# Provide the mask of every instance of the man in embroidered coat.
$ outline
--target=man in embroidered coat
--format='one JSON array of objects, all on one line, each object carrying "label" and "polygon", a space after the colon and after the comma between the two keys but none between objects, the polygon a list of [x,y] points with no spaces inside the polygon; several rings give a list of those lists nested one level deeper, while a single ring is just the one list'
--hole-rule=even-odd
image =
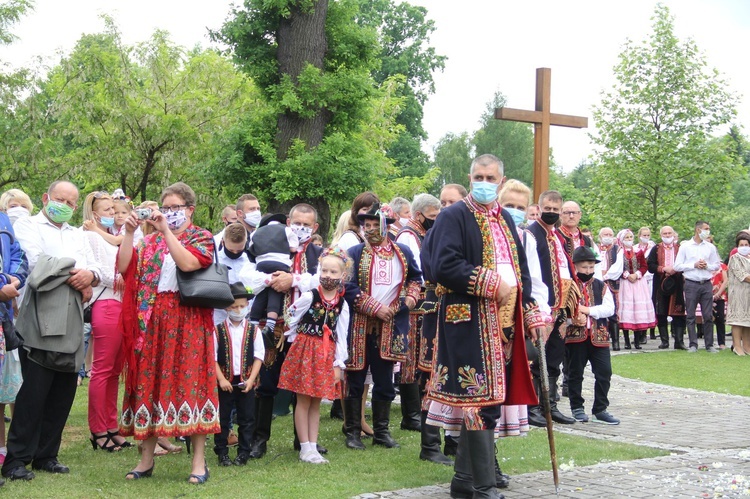
[{"label": "man in embroidered coat", "polygon": [[595,266],[599,261],[591,248],[584,246],[574,249],[572,260],[576,270],[576,281],[581,291],[581,297],[566,330],[565,345],[569,361],[569,401],[574,418],[582,423],[590,421],[584,409],[584,400],[582,396],[582,385],[585,366],[590,362],[595,379],[594,390],[594,400],[592,411],[594,421],[606,424],[619,424],[619,420],[610,415],[606,410],[609,404],[608,397],[612,372],[611,365],[607,324],[607,318],[614,313],[615,305],[609,288],[601,281],[593,278]]},{"label": "man in embroidered coat", "polygon": [[617,259],[620,254],[620,249],[616,242],[613,229],[609,227],[603,227],[599,232],[599,250],[602,260],[598,266],[601,274],[601,278],[608,287],[614,298],[615,306],[615,311],[613,315],[608,318],[608,329],[613,352],[620,350],[619,336],[619,327],[617,313],[619,286],[619,280],[622,273],[623,263],[622,258]]},{"label": "man in embroidered coat", "polygon": [[[550,391],[550,406],[552,418],[555,422],[562,424],[573,424],[576,420],[561,413],[558,408],[555,396],[555,388],[561,372],[560,367],[564,357],[564,324],[570,310],[577,304],[575,283],[571,280],[574,272],[568,255],[555,227],[562,210],[563,201],[559,191],[544,191],[540,196],[539,203],[541,211],[540,218],[527,229],[527,233],[535,239],[543,280],[548,288],[548,303],[551,309],[552,331],[545,347]],[[541,406],[533,403],[528,410],[529,424],[541,427],[546,427],[546,419],[542,413]],[[541,374],[538,360],[531,363],[531,371],[538,394],[541,392]]]},{"label": "man in embroidered coat", "polygon": [[458,446],[451,489],[452,497],[498,497],[494,464],[494,429],[500,413],[500,404],[533,404],[536,398],[528,371],[523,325],[533,337],[540,333],[543,322],[532,297],[529,273],[512,218],[497,202],[497,193],[504,180],[502,162],[489,153],[473,160],[469,177],[473,188],[469,196],[442,211],[422,249],[422,257],[437,281],[440,300],[438,315],[437,352],[427,396],[432,400],[464,409],[464,421]]},{"label": "man in embroidered coat", "polygon": [[[288,223],[293,230],[304,236],[300,238],[300,245],[292,260],[291,272],[275,272],[272,276],[257,271],[254,266],[245,266],[240,275],[241,282],[257,293],[266,286],[271,286],[276,291],[286,293],[284,311],[301,294],[317,287],[318,283],[317,273],[318,263],[322,248],[310,243],[310,235],[318,229],[317,212],[310,204],[297,204],[290,211]],[[274,398],[278,392],[278,383],[281,370],[290,342],[278,341],[275,349],[271,350],[260,373],[260,384],[256,391],[256,423],[251,451],[248,457],[252,459],[259,459],[266,453],[267,442],[270,438]],[[276,322],[275,335],[277,339],[282,338],[285,324],[280,320]],[[318,451],[324,454],[328,450],[318,444]],[[295,447],[299,444],[295,441]]]},{"label": "man in embroidered coat", "polygon": [[[683,277],[681,272],[677,272],[673,267],[679,250],[674,231],[671,226],[663,226],[660,231],[661,242],[652,250],[647,259],[648,269],[654,276],[652,294],[661,343],[658,348],[665,349],[669,347],[668,317],[672,317],[672,334],[674,338],[674,349],[686,350],[684,343],[684,337],[686,326],[686,319]],[[665,287],[664,283],[668,278],[668,282]]]},{"label": "man in embroidered coat", "polygon": [[[436,331],[435,323],[425,337],[423,329],[425,314],[435,313],[437,304],[434,284],[424,281],[420,293],[419,302],[409,315],[409,333],[407,345],[407,361],[402,364],[400,391],[402,416],[401,429],[418,429],[421,433],[421,445],[420,458],[440,464],[452,465],[453,461],[446,457],[440,450],[441,441],[439,427],[425,424],[427,416],[427,410],[422,411],[421,390],[431,371],[432,358],[430,345]],[[421,268],[421,248],[425,236],[432,226],[441,208],[440,200],[429,194],[418,194],[411,203],[411,217],[400,230],[395,241],[404,244],[410,248],[417,264]]]},{"label": "man in embroidered coat", "polygon": [[347,396],[344,401],[346,444],[349,448],[364,449],[361,439],[361,406],[367,369],[371,370],[373,382],[372,399],[374,443],[391,449],[399,446],[389,433],[389,419],[390,407],[395,395],[393,380],[393,366],[396,361],[404,362],[406,358],[409,313],[418,303],[422,275],[411,251],[408,247],[402,244],[391,242],[387,235],[388,227],[394,220],[385,216],[379,203],[375,203],[367,213],[357,215],[364,229],[366,241],[347,250],[353,261],[353,273],[346,285],[345,296],[353,313],[350,325],[346,379],[348,387]]}]

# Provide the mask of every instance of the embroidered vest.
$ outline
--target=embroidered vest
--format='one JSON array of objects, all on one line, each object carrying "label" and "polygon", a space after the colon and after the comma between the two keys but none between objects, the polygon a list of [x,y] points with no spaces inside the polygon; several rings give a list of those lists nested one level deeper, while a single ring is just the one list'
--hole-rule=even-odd
[{"label": "embroidered vest", "polygon": [[312,303],[309,309],[301,319],[297,327],[297,333],[323,338],[324,326],[326,324],[332,333],[333,341],[337,341],[336,334],[336,326],[343,307],[344,300],[342,296],[332,308],[326,308],[317,288],[312,291],[313,298]]},{"label": "embroidered vest", "polygon": [[253,326],[247,320],[243,336],[241,362],[242,373],[233,373],[233,367],[232,356],[233,358],[232,345],[227,326],[226,321],[216,326],[216,334],[218,346],[217,351],[217,361],[225,378],[230,381],[234,375],[240,375],[244,379],[249,378],[251,372],[254,359],[254,334],[247,330]]},{"label": "embroidered vest", "polygon": [[[609,347],[608,320],[607,318],[595,320],[592,328],[588,328],[584,325],[576,325],[572,324],[568,326],[566,334],[565,343],[579,343],[590,339],[593,345],[599,347]],[[591,279],[585,284],[578,283],[582,290],[581,305],[588,306],[597,306],[602,304],[605,291],[605,286],[603,282],[598,279]]]}]

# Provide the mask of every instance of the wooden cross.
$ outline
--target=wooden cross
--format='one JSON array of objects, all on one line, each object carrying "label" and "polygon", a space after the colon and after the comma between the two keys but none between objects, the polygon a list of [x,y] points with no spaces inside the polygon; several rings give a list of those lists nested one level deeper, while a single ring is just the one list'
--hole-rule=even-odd
[{"label": "wooden cross", "polygon": [[549,135],[550,125],[562,126],[576,128],[587,128],[589,119],[583,117],[550,113],[551,68],[536,68],[536,102],[534,111],[514,109],[504,107],[495,109],[495,119],[530,123],[534,124],[534,158],[533,181],[533,203],[537,202],[540,194],[549,189]]}]

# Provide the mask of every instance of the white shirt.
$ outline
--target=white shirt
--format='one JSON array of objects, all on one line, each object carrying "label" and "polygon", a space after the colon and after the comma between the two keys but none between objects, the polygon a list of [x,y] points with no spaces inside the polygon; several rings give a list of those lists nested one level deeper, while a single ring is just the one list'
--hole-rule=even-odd
[{"label": "white shirt", "polygon": [[101,281],[99,285],[93,289],[93,293],[92,300],[113,300],[122,301],[121,294],[114,291],[114,284],[116,277],[119,273],[116,270],[116,260],[119,247],[109,243],[100,235],[93,231],[83,231],[84,235],[93,255],[101,270],[100,277]]},{"label": "white shirt", "polygon": [[362,243],[353,232],[348,231],[344,233],[336,244],[336,246],[340,247],[342,250],[347,251],[352,247]]},{"label": "white shirt", "polygon": [[615,261],[611,263],[610,267],[607,270],[602,279],[603,281],[611,280],[615,281],[619,279],[622,275],[624,267],[624,251],[622,247],[618,247]]},{"label": "white shirt", "polygon": [[[232,356],[232,373],[235,375],[242,375],[242,370],[241,362],[243,351],[243,337],[247,321],[245,320],[236,325],[231,320],[227,320],[225,324],[231,344]],[[253,346],[253,355],[255,359],[264,360],[265,350],[262,338],[260,333],[254,335]],[[218,362],[218,339],[214,331],[214,346],[215,356],[214,360]],[[251,325],[246,334],[254,334],[252,325]]]},{"label": "white shirt", "polygon": [[[336,349],[333,367],[345,368],[345,362],[348,358],[347,341],[350,314],[348,304],[344,301],[340,315],[336,324]],[[289,323],[288,325],[289,329],[284,333],[291,342],[297,337],[296,328],[302,318],[312,305],[313,292],[309,291],[302,294],[288,309]],[[343,300],[343,297],[339,299]]]},{"label": "white shirt", "polygon": [[[270,252],[265,254],[255,256],[256,264],[267,261],[277,262],[290,267],[292,263],[292,259],[289,252],[283,253]],[[288,225],[285,229],[285,234],[290,251],[298,248],[300,245],[299,239]],[[256,233],[255,230],[250,236],[249,242],[250,248],[252,248],[253,242],[253,237]],[[274,225],[279,224],[279,222],[271,221],[268,225]]]},{"label": "white shirt", "polygon": [[[271,279],[271,274],[264,273],[256,270],[256,265],[251,262],[241,269],[239,273],[238,280],[251,289],[254,295],[258,295],[261,291],[267,287]],[[318,265],[317,273],[314,275],[307,273],[298,274],[292,273],[292,279],[291,290],[293,301],[299,298],[301,294],[316,288],[319,284],[320,265]],[[304,251],[299,252],[304,254]]]},{"label": "white shirt", "polygon": [[[714,272],[719,269],[721,263],[715,246],[707,241],[695,242],[694,237],[683,243],[678,253],[673,267],[677,272],[682,272],[685,278],[692,281],[699,281],[710,280],[713,276]],[[705,260],[707,264],[707,269],[702,269],[695,268],[695,263],[701,259]]]},{"label": "white shirt", "polygon": [[374,252],[372,260],[370,288],[369,293],[371,297],[388,307],[398,297],[405,270],[394,250],[392,258],[381,258]]},{"label": "white shirt", "polygon": [[[58,258],[67,257],[75,259],[75,268],[80,268],[95,272],[101,276],[102,272],[82,230],[65,223],[58,227],[48,220],[42,211],[35,215],[17,220],[13,227],[16,238],[24,252],[29,264],[29,274],[33,269],[42,254]],[[20,291],[23,293],[25,287]],[[18,302],[21,303],[22,296]]]},{"label": "white shirt", "polygon": [[536,239],[528,233],[518,229],[519,237],[523,244],[532,285],[531,294],[539,307],[539,309],[543,316],[548,317],[551,313],[551,309],[548,303],[548,288],[542,279],[541,269],[538,256]]},{"label": "white shirt", "polygon": [[412,252],[414,256],[417,266],[421,270],[421,258],[420,260],[421,249],[417,236],[413,232],[409,231],[403,231],[396,237],[396,242],[406,245]]}]

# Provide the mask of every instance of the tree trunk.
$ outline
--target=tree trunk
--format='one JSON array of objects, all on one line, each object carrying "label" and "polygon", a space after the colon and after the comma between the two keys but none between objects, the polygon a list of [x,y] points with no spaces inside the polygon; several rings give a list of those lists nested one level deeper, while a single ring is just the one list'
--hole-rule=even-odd
[{"label": "tree trunk", "polygon": [[[291,15],[279,21],[277,58],[280,75],[289,75],[294,83],[308,63],[322,70],[327,48],[325,27],[328,5],[328,0],[317,0],[311,12],[305,12],[295,5],[291,8]],[[283,161],[287,156],[289,148],[295,139],[304,141],[307,149],[315,148],[322,141],[326,125],[331,120],[331,112],[322,109],[311,118],[303,118],[295,113],[280,114],[277,119],[277,157]]]}]

